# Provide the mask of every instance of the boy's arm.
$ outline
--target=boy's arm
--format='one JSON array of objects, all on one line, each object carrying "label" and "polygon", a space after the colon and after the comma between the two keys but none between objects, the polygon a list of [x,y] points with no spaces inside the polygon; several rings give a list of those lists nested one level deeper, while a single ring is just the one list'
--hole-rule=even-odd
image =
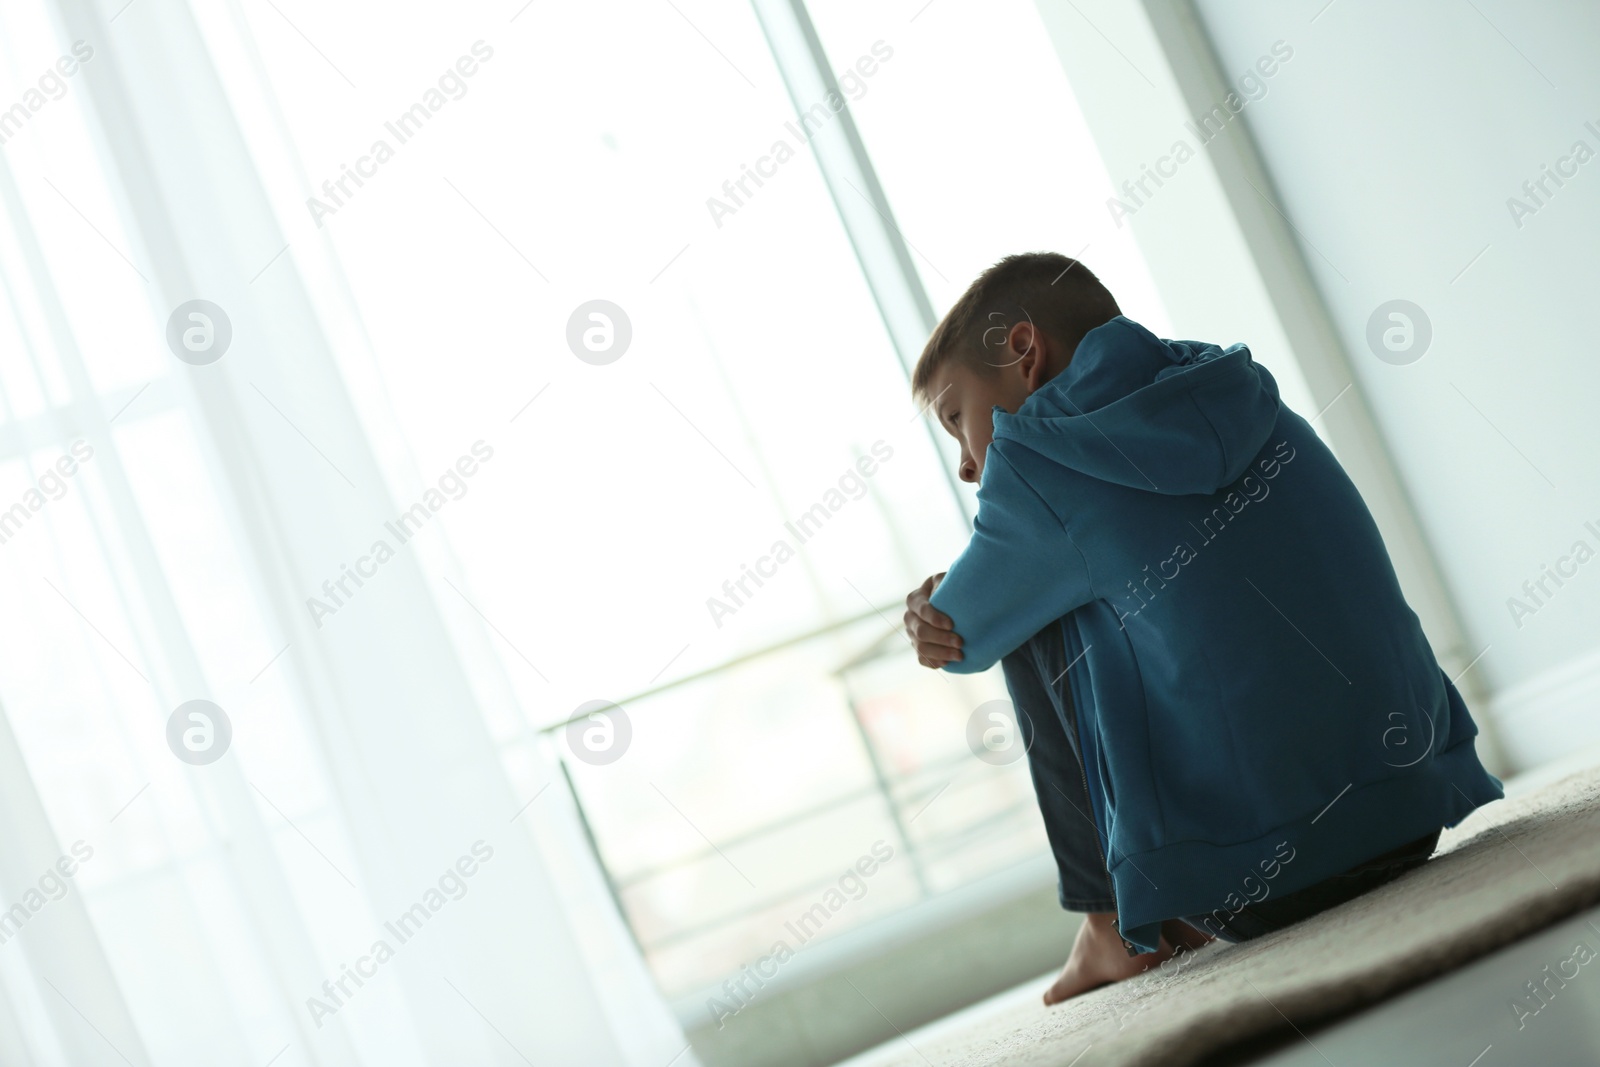
[{"label": "boy's arm", "polygon": [[952,673],[976,673],[987,669],[1050,622],[1093,600],[1086,560],[1068,536],[1056,514],[997,448],[989,447],[978,497],[979,507],[970,542],[928,599],[929,604],[952,619],[954,632],[960,636],[962,658],[943,665]]}]

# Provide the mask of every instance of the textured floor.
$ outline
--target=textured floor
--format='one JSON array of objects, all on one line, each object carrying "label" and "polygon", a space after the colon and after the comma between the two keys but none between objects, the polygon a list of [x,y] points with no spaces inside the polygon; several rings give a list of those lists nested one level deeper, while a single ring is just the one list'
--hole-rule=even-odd
[{"label": "textured floor", "polygon": [[[1037,1000],[1046,983],[1023,987],[852,1060],[853,1067],[984,1067],[1001,1064],[1040,1067],[1248,1062],[1286,1036],[1308,1045],[1297,1033],[1420,985],[1585,911],[1600,899],[1600,768],[1590,767],[1480,809],[1440,838],[1440,852],[1424,867],[1353,901],[1255,942],[1209,945],[1175,973],[1148,975],[1097,990],[1048,1011]],[[1531,1008],[1524,983],[1542,976],[1543,964],[1560,965],[1573,954],[1571,945],[1524,976],[1525,961],[1505,964],[1499,1013],[1515,1056],[1503,1060],[1482,1044],[1459,1062],[1463,1067],[1481,1054],[1477,1067],[1526,1062],[1534,1041],[1512,1045],[1541,1022],[1562,1017],[1554,997],[1535,1016],[1519,1015],[1511,1003],[1520,994]],[[1333,1063],[1315,1049],[1282,1044],[1283,1063]],[[1397,1046],[1394,1058],[1362,1058],[1363,1063],[1420,1062]],[[1430,1048],[1456,1035],[1416,1034]],[[1593,929],[1585,944],[1600,951],[1600,929]],[[1566,1002],[1582,1010],[1582,986]],[[1578,983],[1599,963],[1581,967]]]},{"label": "textured floor", "polygon": [[[1285,1027],[1250,1050],[1236,1046],[1206,1062],[1206,1067],[1399,1067],[1593,1067],[1600,1062],[1600,954],[1587,965],[1573,959],[1577,945],[1600,953],[1600,908],[1591,908],[1338,1023],[1301,1033]],[[1529,999],[1524,983],[1545,981],[1538,1000]],[[1549,979],[1546,967],[1564,971],[1568,978]]]}]

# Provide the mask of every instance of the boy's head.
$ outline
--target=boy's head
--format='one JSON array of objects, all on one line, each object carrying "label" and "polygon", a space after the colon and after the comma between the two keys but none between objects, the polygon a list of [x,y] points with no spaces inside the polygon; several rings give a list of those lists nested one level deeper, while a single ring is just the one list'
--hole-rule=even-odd
[{"label": "boy's head", "polygon": [[916,403],[929,406],[938,420],[961,444],[960,478],[976,483],[981,477],[985,454],[993,435],[992,409],[995,405],[1014,414],[1031,393],[1065,369],[1083,336],[1121,313],[1115,299],[1087,267],[1072,258],[1053,253],[1028,253],[1009,256],[989,268],[970,286],[933,331],[913,371],[911,385]]}]

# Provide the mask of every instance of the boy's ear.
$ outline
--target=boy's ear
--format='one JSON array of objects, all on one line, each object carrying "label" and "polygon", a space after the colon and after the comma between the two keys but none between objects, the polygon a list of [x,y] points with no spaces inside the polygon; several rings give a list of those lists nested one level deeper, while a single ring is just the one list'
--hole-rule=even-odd
[{"label": "boy's ear", "polygon": [[1045,368],[1047,361],[1046,355],[1047,341],[1043,333],[1031,322],[1026,320],[1012,325],[1007,337],[1008,361],[1014,364],[1021,373],[1030,393],[1038,389],[1046,380]]}]

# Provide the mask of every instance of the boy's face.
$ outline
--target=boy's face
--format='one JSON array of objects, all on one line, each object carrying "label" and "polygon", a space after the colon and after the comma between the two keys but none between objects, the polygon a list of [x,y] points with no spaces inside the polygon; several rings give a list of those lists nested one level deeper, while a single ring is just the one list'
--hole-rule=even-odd
[{"label": "boy's face", "polygon": [[1052,376],[1050,355],[1052,346],[1043,333],[1026,322],[1012,327],[1003,347],[992,349],[996,370],[986,375],[950,359],[932,377],[927,395],[933,398],[929,408],[961,447],[958,474],[963,481],[979,484],[988,447],[993,439],[993,408],[997,406],[1014,415],[1029,395]]}]

